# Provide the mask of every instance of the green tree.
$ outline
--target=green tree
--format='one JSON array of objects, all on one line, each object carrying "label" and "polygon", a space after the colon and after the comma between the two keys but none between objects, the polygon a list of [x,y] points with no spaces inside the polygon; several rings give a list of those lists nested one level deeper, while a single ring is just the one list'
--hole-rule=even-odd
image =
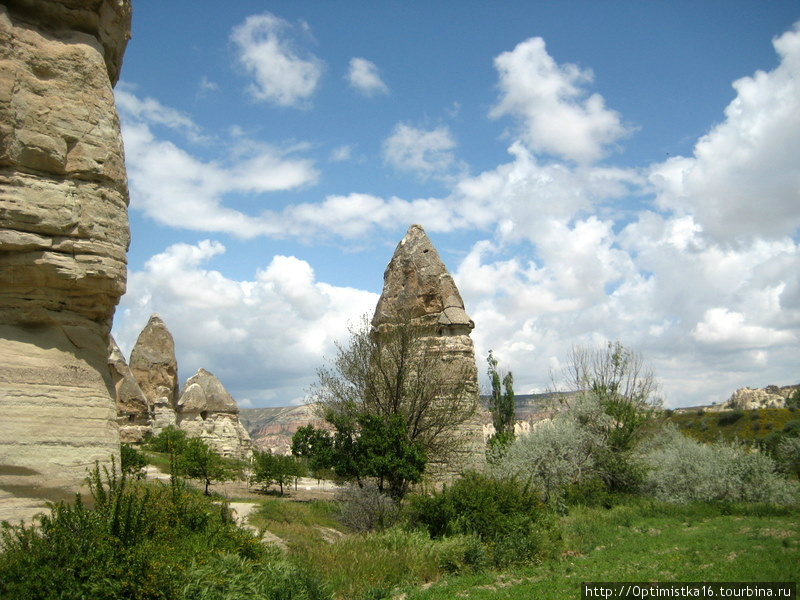
[{"label": "green tree", "polygon": [[[495,432],[490,441],[491,446],[497,444],[504,446],[514,438],[515,407],[513,384],[513,374],[509,371],[502,379],[497,369],[498,363],[491,349],[487,357],[488,369],[488,374],[492,388],[489,405]],[[503,387],[506,393],[502,392]]]},{"label": "green tree", "polygon": [[[617,342],[609,342],[605,348],[572,347],[566,376],[567,384],[578,400],[596,404],[602,412],[602,416],[583,419],[583,425],[596,431],[604,442],[594,457],[595,465],[609,490],[616,491],[631,491],[639,484],[643,475],[632,455],[632,450],[661,413],[661,401],[658,395],[658,385],[653,371],[645,363],[641,355]],[[576,400],[566,400],[567,404]]]},{"label": "green tree", "polygon": [[252,481],[261,484],[265,490],[274,482],[280,486],[280,494],[284,495],[284,486],[289,483],[295,478],[301,476],[306,472],[303,465],[295,456],[278,455],[272,454],[270,450],[261,451],[255,450],[253,456],[253,468]]},{"label": "green tree", "polygon": [[292,448],[295,455],[307,458],[318,469],[331,468],[338,477],[356,481],[361,488],[365,478],[375,478],[378,490],[382,493],[388,493],[395,497],[403,497],[409,484],[420,481],[426,465],[425,452],[420,443],[409,440],[405,423],[401,415],[373,415],[364,413],[357,415],[347,412],[329,415],[329,420],[336,429],[332,432],[307,426],[298,430],[293,438]]},{"label": "green tree", "polygon": [[365,318],[360,328],[352,329],[349,345],[339,346],[332,366],[318,369],[318,381],[311,391],[312,400],[319,408],[320,414],[337,429],[341,447],[352,443],[359,428],[358,419],[362,414],[401,419],[404,425],[408,444],[418,444],[429,461],[446,462],[466,443],[458,427],[472,418],[478,407],[474,373],[466,367],[458,367],[443,359],[443,340],[435,335],[435,331],[414,322],[409,318],[402,318],[379,333],[373,332]]},{"label": "green tree", "polygon": [[182,453],[187,444],[187,437],[186,432],[171,425],[163,429],[160,433],[149,440],[145,445],[151,450],[157,452],[173,454],[177,455]]},{"label": "green tree", "polygon": [[188,440],[185,448],[177,460],[177,468],[180,473],[187,477],[200,480],[204,483],[204,494],[209,496],[209,486],[215,481],[219,482],[233,480],[233,471],[226,461],[200,438],[193,438]]},{"label": "green tree", "polygon": [[138,450],[129,444],[121,444],[120,453],[120,466],[121,470],[124,474],[132,476],[138,479],[142,479],[146,477],[145,469],[147,462],[146,457]]}]

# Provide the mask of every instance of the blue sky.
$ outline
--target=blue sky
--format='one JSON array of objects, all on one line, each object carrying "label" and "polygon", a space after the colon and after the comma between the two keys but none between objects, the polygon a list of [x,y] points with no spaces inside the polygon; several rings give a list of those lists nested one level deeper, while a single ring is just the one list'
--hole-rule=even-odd
[{"label": "blue sky", "polygon": [[725,400],[737,387],[798,383],[800,376],[800,6],[796,1],[652,2],[231,2],[221,14],[218,2],[136,2],[132,34],[116,93],[129,171],[131,234],[128,290],[115,315],[114,336],[127,354],[152,311],[160,313],[175,337],[182,381],[202,366],[218,376],[242,406],[286,405],[301,402],[319,367],[347,337],[347,324],[373,311],[393,249],[411,223],[423,225],[455,278],[476,326],[473,337],[481,373],[490,347],[504,368],[514,371],[517,393],[545,391],[564,366],[571,346],[618,340],[640,351],[657,372],[666,404],[676,407]]}]

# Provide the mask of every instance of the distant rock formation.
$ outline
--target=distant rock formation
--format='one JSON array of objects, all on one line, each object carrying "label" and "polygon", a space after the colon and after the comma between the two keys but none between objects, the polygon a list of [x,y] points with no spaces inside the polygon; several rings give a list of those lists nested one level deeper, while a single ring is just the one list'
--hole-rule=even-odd
[{"label": "distant rock formation", "polygon": [[765,408],[786,408],[786,400],[799,386],[790,386],[780,387],[772,385],[762,389],[754,389],[746,387],[736,390],[728,400],[717,408],[720,410],[741,409],[745,410]]},{"label": "distant rock formation", "polygon": [[178,403],[177,419],[179,428],[185,431],[190,438],[200,438],[205,441],[222,456],[237,458],[248,458],[252,452],[252,444],[249,434],[239,421],[239,409],[238,405],[219,380],[211,373],[202,368],[186,382]]},{"label": "distant rock formation", "polygon": [[121,443],[139,443],[151,435],[153,424],[152,408],[145,395],[127,364],[122,353],[112,336],[110,337],[109,350],[109,367],[112,373],[116,395],[117,422],[119,426]]},{"label": "distant rock formation", "polygon": [[46,499],[60,498],[78,488],[96,460],[105,463],[120,451],[112,382],[107,363],[108,336],[115,307],[125,289],[127,248],[129,237],[127,214],[128,194],[120,128],[112,91],[130,31],[130,0],[6,0],[0,7],[0,405],[0,519],[26,517]]},{"label": "distant rock formation", "polygon": [[[398,320],[409,319],[413,325],[420,327],[426,337],[435,338],[442,361],[450,372],[456,374],[467,373],[468,403],[478,402],[479,391],[474,349],[470,334],[475,325],[465,311],[464,303],[454,281],[422,227],[418,225],[412,225],[397,246],[384,274],[384,285],[372,320],[373,334],[380,336],[389,331]],[[462,425],[453,433],[464,438],[465,442],[459,465],[432,465],[434,470],[446,475],[483,458],[483,436],[480,416],[476,415],[474,419]]]},{"label": "distant rock formation", "polygon": [[152,429],[154,436],[169,425],[177,425],[176,412],[179,388],[178,381],[178,371],[174,340],[162,319],[157,314],[153,314],[139,335],[130,355],[130,369],[149,403],[153,417]]},{"label": "distant rock formation", "polygon": [[325,427],[325,422],[316,413],[313,407],[306,405],[298,406],[261,408],[241,409],[239,418],[242,424],[247,430],[254,446],[261,450],[269,450],[274,454],[287,455],[291,453],[291,444],[294,433],[300,428],[311,424],[317,427]]}]

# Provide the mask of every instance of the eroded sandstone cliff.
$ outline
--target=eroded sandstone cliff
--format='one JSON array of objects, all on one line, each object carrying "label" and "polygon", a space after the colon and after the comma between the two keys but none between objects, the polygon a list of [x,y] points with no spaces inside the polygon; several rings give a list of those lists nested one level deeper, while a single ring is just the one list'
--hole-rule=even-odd
[{"label": "eroded sandstone cliff", "polygon": [[130,28],[130,0],[7,0],[0,8],[0,411],[0,519],[26,516],[45,499],[56,497],[77,488],[95,461],[105,462],[118,453],[119,441],[112,383],[107,361],[108,336],[115,306],[125,289],[128,234],[127,210],[128,196],[122,143],[112,90],[117,79]]}]

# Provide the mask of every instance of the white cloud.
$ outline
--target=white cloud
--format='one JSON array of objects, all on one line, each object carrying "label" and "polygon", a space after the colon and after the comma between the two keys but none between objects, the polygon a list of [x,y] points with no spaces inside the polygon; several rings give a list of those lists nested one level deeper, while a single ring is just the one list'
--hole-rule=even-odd
[{"label": "white cloud", "polygon": [[208,261],[226,250],[218,241],[203,241],[196,245],[176,244],[151,258],[142,271],[129,273],[128,290],[117,311],[117,324],[114,334],[123,351],[128,353],[151,313],[158,312],[174,337],[181,376],[184,380],[201,367],[212,370],[237,399],[246,398],[254,405],[273,404],[284,405],[299,402],[303,391],[313,382],[315,368],[334,355],[334,340],[346,341],[348,320],[354,323],[362,315],[375,309],[377,294],[317,281],[310,265],[296,257],[276,256],[250,280],[236,281],[205,267]]},{"label": "white cloud", "polygon": [[[323,71],[323,62],[311,53],[299,51],[294,27],[288,22],[270,13],[250,16],[240,25],[233,29],[231,37],[239,53],[239,61],[255,80],[249,89],[255,98],[281,106],[304,107],[315,91]],[[301,29],[307,32],[308,26],[304,25]]]},{"label": "white cloud", "polygon": [[342,145],[334,148],[330,155],[330,160],[333,162],[346,162],[351,160],[353,153],[353,147],[349,145]]},{"label": "white cloud", "polygon": [[692,336],[701,343],[720,346],[728,350],[742,348],[767,348],[781,344],[795,343],[799,340],[790,333],[747,323],[745,314],[722,307],[717,307],[706,311],[702,322],[698,323],[692,332]]},{"label": "white cloud", "polygon": [[499,74],[500,99],[490,112],[490,117],[513,116],[520,122],[520,137],[533,151],[546,153],[582,163],[595,161],[606,154],[608,147],[628,132],[621,122],[618,113],[606,108],[602,96],[594,93],[587,98],[582,86],[592,82],[592,72],[572,64],[558,65],[547,52],[543,38],[536,37],[521,43],[512,51],[503,53],[495,58],[495,66]]},{"label": "white cloud", "polygon": [[364,95],[370,97],[379,94],[388,94],[389,90],[388,86],[382,81],[377,66],[373,63],[365,59],[356,57],[350,60],[347,78],[350,85]]},{"label": "white cloud", "polygon": [[157,222],[192,230],[214,232],[224,232],[243,238],[280,233],[279,227],[257,216],[249,215],[224,205],[224,198],[231,194],[257,194],[295,189],[316,182],[318,174],[310,160],[287,157],[274,148],[262,146],[260,150],[225,164],[200,160],[169,141],[157,139],[146,124],[122,122],[132,207],[141,210]]},{"label": "white cloud", "polygon": [[658,205],[664,209],[693,214],[698,225],[715,240],[733,242],[759,236],[772,238],[793,234],[800,225],[800,96],[800,23],[772,42],[781,60],[779,66],[770,72],[758,71],[753,77],[743,77],[732,84],[738,95],[725,109],[725,120],[698,141],[692,158],[676,157],[652,167],[650,177],[658,192]]},{"label": "white cloud", "polygon": [[204,142],[209,139],[203,133],[201,128],[187,115],[175,109],[165,106],[155,99],[149,97],[141,98],[134,94],[134,87],[121,81],[114,90],[115,102],[119,112],[131,118],[142,121],[146,121],[152,124],[164,126],[177,131],[193,142]]},{"label": "white cloud", "polygon": [[455,171],[463,171],[464,166],[457,161],[453,152],[457,144],[450,130],[444,125],[431,130],[419,129],[399,122],[390,135],[383,143],[383,156],[386,163],[398,170],[412,172],[424,178],[433,176],[444,177],[451,175]]}]

